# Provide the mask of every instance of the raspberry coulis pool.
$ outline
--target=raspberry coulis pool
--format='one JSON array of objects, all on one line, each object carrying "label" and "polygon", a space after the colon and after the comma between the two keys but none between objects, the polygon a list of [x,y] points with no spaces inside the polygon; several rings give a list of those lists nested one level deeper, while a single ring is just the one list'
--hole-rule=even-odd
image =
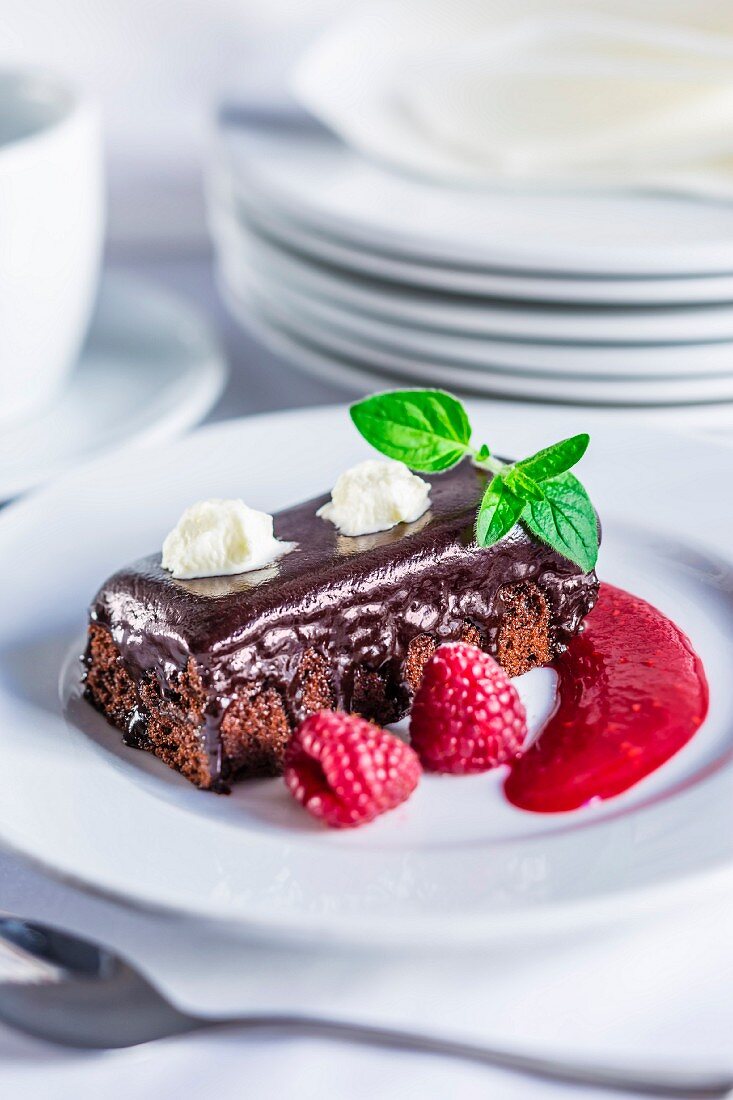
[{"label": "raspberry coulis pool", "polygon": [[557,812],[571,810],[621,793],[664,764],[691,739],[704,720],[708,707],[708,686],[702,665],[684,632],[647,602],[609,584],[602,584],[597,605],[587,619],[586,628],[554,663],[558,676],[557,707],[534,743],[515,762],[504,786],[507,799],[519,808],[536,812]]}]

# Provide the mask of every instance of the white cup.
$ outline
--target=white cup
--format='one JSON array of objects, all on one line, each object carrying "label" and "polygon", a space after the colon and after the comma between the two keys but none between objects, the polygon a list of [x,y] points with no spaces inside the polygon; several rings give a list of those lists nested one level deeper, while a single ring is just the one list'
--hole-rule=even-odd
[{"label": "white cup", "polygon": [[98,282],[104,226],[104,192],[100,119],[97,107],[64,81],[42,73],[0,70],[0,424],[24,418],[48,402],[63,384],[76,359],[88,327]]}]

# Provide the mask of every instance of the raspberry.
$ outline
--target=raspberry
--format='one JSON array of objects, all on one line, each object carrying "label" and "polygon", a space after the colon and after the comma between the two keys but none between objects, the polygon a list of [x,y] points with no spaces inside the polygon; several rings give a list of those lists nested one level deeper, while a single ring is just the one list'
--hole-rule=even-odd
[{"label": "raspberry", "polygon": [[406,800],[416,787],[422,771],[416,752],[397,737],[356,715],[322,709],[307,717],[295,732],[285,754],[284,774],[286,785],[295,798],[312,814],[330,826],[340,828],[361,826]]},{"label": "raspberry", "polygon": [[413,703],[410,726],[411,741],[425,768],[430,771],[457,774],[466,774],[486,771],[518,755],[527,732],[526,713],[518,694],[504,671],[492,657],[472,645],[459,642],[440,645],[427,664]]}]

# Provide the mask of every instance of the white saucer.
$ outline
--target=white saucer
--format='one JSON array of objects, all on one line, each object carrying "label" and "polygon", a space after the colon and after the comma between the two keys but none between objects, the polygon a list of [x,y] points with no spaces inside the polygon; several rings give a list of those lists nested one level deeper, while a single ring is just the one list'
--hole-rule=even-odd
[{"label": "white saucer", "polygon": [[[731,346],[702,345],[702,350],[709,356],[715,348],[725,373],[682,377],[603,376],[603,359],[633,371],[635,358],[658,357],[661,370],[667,358],[663,353],[681,352],[680,348],[669,349],[561,348],[550,345],[494,343],[485,358],[475,353],[470,365],[459,347],[441,359],[441,342],[428,334],[409,343],[403,333],[399,342],[378,340],[367,321],[357,333],[356,328],[324,323],[324,319],[301,309],[283,291],[266,293],[253,286],[236,294],[245,310],[249,307],[301,344],[407,382],[411,386],[432,385],[443,386],[473,395],[600,405],[657,406],[706,402],[733,401],[733,375],[728,364],[733,355]],[[556,373],[568,362],[574,362],[577,373]],[[688,361],[696,361],[693,353],[686,347]]]},{"label": "white saucer", "polygon": [[571,276],[582,275],[640,277],[731,275],[733,271],[733,207],[728,203],[649,193],[523,190],[518,187],[471,188],[433,182],[392,171],[362,156],[326,132],[272,129],[265,132],[240,129],[225,135],[224,149],[238,194],[258,205],[284,213],[319,234],[337,236],[355,246],[378,249],[409,259],[478,269]]},{"label": "white saucer", "polygon": [[371,348],[393,351],[423,363],[445,363],[451,372],[464,367],[486,374],[499,373],[558,379],[561,386],[597,387],[598,393],[626,390],[631,394],[647,389],[656,400],[672,399],[675,389],[683,394],[683,400],[695,400],[710,387],[717,398],[733,377],[733,341],[665,345],[647,344],[632,345],[543,342],[538,340],[493,338],[427,329],[369,315],[310,294],[266,273],[263,269],[235,270],[222,259],[222,267],[232,288],[246,297],[250,294],[277,312],[284,310],[288,321],[306,324],[327,347],[341,335],[362,345],[364,359],[371,357]]},{"label": "white saucer", "polygon": [[66,389],[42,412],[29,421],[7,426],[0,435],[0,501],[12,497],[62,472],[66,468],[111,449],[126,445],[161,442],[176,436],[200,421],[219,397],[226,377],[226,366],[212,333],[191,307],[138,280],[119,275],[108,275],[103,280],[99,300],[84,350]]},{"label": "white saucer", "polygon": [[[571,931],[701,894],[733,872],[733,684],[728,667],[733,637],[733,530],[730,511],[718,507],[718,486],[733,479],[733,449],[618,423],[595,429],[582,474],[604,519],[601,576],[653,601],[688,633],[706,665],[711,688],[711,714],[695,738],[659,771],[616,799],[568,815],[531,815],[514,809],[501,798],[499,773],[459,779],[426,775],[411,802],[360,831],[338,834],[319,826],[293,802],[279,779],[238,784],[229,798],[199,792],[151,756],[124,747],[119,734],[79,698],[79,653],[87,603],[104,577],[125,562],[155,549],[184,506],[198,497],[245,495],[252,506],[272,510],[331,486],[337,472],[370,453],[341,407],[258,417],[209,427],[180,441],[133,454],[109,456],[54,482],[0,514],[0,558],[9,577],[0,626],[0,839],[5,846],[73,882],[132,905],[196,917],[271,939],[332,944],[456,944]],[[478,402],[469,409],[478,436],[503,454],[524,454],[585,426],[584,414],[525,406],[517,417]],[[551,674],[544,670],[518,681],[535,714],[550,701]]]},{"label": "white saucer", "polygon": [[[338,386],[346,393],[361,395],[399,385],[416,385],[415,378],[401,376],[395,371],[381,371],[359,360],[331,353],[295,337],[263,312],[234,294],[220,273],[219,290],[230,311],[248,332],[254,333],[275,353],[287,360],[291,366],[328,384]],[[646,424],[674,431],[719,435],[727,440],[733,437],[733,401],[683,405],[646,405],[617,407],[574,401],[565,403],[557,399],[544,407],[553,415],[577,416],[588,424],[604,426],[615,423],[620,415],[625,423],[636,423],[639,431]],[[499,417],[508,416],[520,418],[528,408],[533,410],[538,406],[532,401],[516,400],[489,393],[482,395],[474,394]],[[449,385],[447,373],[444,369],[437,384],[443,386]]]},{"label": "white saucer", "polygon": [[231,231],[222,234],[219,243],[220,254],[231,269],[245,268],[311,300],[337,307],[346,315],[360,315],[409,329],[463,337],[508,340],[523,340],[566,345],[570,343],[628,345],[655,344],[690,344],[733,340],[733,305],[707,305],[595,308],[591,305],[558,305],[506,302],[495,299],[474,299],[407,288],[342,272],[290,252],[232,219]]},{"label": "white saucer", "polygon": [[379,279],[410,289],[425,289],[443,294],[572,305],[582,304],[639,306],[705,303],[730,303],[733,299],[733,275],[681,278],[565,277],[529,272],[519,274],[497,270],[481,270],[413,260],[364,245],[354,245],[338,237],[315,232],[293,218],[273,209],[263,200],[256,205],[240,197],[236,204],[222,194],[224,188],[212,186],[210,190],[210,218],[215,236],[219,234],[218,220],[221,214],[232,215],[285,248],[297,251],[305,258],[330,265],[358,275]]}]

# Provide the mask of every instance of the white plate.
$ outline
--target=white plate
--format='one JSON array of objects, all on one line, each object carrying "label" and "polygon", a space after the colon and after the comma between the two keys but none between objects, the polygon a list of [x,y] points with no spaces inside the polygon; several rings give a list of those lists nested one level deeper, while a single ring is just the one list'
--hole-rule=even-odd
[{"label": "white plate", "polygon": [[247,271],[239,258],[229,258],[221,254],[221,266],[233,290],[245,296],[253,294],[266,305],[317,328],[328,339],[342,335],[363,345],[363,358],[368,358],[372,347],[402,354],[422,362],[444,364],[452,371],[463,366],[486,373],[552,376],[565,386],[599,386],[598,392],[638,392],[644,382],[655,400],[665,400],[668,389],[682,392],[685,400],[696,400],[696,393],[718,392],[717,387],[728,385],[733,377],[733,342],[669,345],[596,345],[545,343],[534,341],[490,339],[427,330],[371,316],[308,294],[257,266]]},{"label": "white plate", "polygon": [[462,336],[534,341],[545,343],[626,344],[667,344],[733,340],[733,305],[592,308],[561,305],[547,306],[455,297],[401,287],[355,275],[345,277],[343,272],[302,258],[242,225],[233,222],[230,230],[219,235],[220,252],[231,266],[246,266],[310,298],[339,306],[346,314],[359,314],[406,327]]},{"label": "white plate", "polygon": [[275,211],[263,200],[256,205],[240,199],[235,208],[221,194],[222,188],[213,185],[209,190],[209,207],[213,230],[216,235],[218,214],[235,212],[235,216],[286,249],[295,250],[301,257],[411,289],[426,289],[446,295],[499,298],[509,300],[568,304],[629,305],[715,303],[733,301],[733,275],[682,279],[670,278],[561,278],[529,274],[517,275],[499,271],[482,271],[407,260],[362,245],[354,246],[339,238],[311,231],[296,220]]},{"label": "white plate", "polygon": [[564,275],[680,276],[730,274],[733,270],[733,207],[728,203],[656,194],[583,192],[472,188],[435,183],[386,169],[355,152],[327,133],[311,132],[272,129],[225,131],[225,154],[240,192],[296,218],[316,232],[337,235],[355,245],[384,249],[407,258],[477,268]]},{"label": "white plate", "polygon": [[[75,882],[132,904],[214,920],[245,931],[302,941],[447,944],[576,927],[691,895],[731,874],[733,855],[733,681],[728,673],[733,635],[733,544],[730,510],[718,508],[717,486],[733,479],[733,448],[616,425],[597,429],[582,473],[605,520],[601,576],[649,598],[687,630],[704,661],[711,686],[711,714],[700,732],[672,761],[623,796],[571,815],[524,814],[502,801],[499,773],[461,779],[426,776],[411,802],[367,828],[344,835],[320,828],[293,802],[278,779],[239,784],[229,799],[199,792],[152,757],[123,747],[119,734],[76,696],[85,605],[104,576],[124,562],[155,548],[187,502],[200,497],[245,495],[254,507],[274,509],[331,485],[336,472],[369,453],[341,408],[269,416],[215,426],[155,450],[106,458],[61,479],[0,515],[0,558],[8,577],[0,625],[0,838],[8,848]],[[525,453],[584,425],[584,416],[528,407],[515,419],[479,404],[470,408],[477,434],[505,453]],[[549,705],[550,672],[540,671],[519,681],[535,713]],[[55,685],[62,669],[61,699]]]},{"label": "white plate", "polygon": [[74,465],[118,446],[161,442],[181,433],[203,418],[218,398],[226,377],[226,367],[214,337],[193,309],[144,282],[118,275],[107,275],[103,283],[87,341],[68,385],[51,406],[34,416],[33,420],[6,426],[0,434],[0,500],[7,499],[30,488]]},{"label": "white plate", "polygon": [[[515,397],[563,402],[637,406],[733,400],[733,372],[714,376],[640,378],[602,376],[604,362],[616,356],[619,363],[633,368],[634,354],[643,357],[654,349],[633,350],[608,348],[584,349],[577,346],[560,349],[554,346],[494,344],[487,360],[475,355],[472,365],[462,365],[458,353],[439,358],[438,340],[427,336],[409,348],[404,338],[401,347],[378,340],[367,322],[361,332],[348,331],[343,323],[338,329],[300,308],[296,300],[274,287],[268,292],[251,284],[247,291],[242,287],[237,292],[244,308],[251,306],[302,344],[408,380],[411,385],[442,385],[477,395]],[[572,360],[585,367],[584,374],[554,373],[549,364],[559,369]],[[721,358],[733,360],[733,350],[729,347]],[[529,362],[544,363],[544,371]],[[691,351],[687,361],[695,362]],[[663,349],[665,353],[681,350]],[[230,297],[237,293],[232,287]]]},{"label": "white plate", "polygon": [[[362,395],[399,384],[415,385],[414,379],[388,371],[380,371],[349,358],[331,354],[295,338],[263,313],[234,295],[220,275],[218,288],[230,311],[250,334],[254,334],[295,368],[318,379],[340,387],[347,393]],[[719,435],[722,439],[733,440],[733,401],[707,404],[688,405],[604,407],[595,403],[569,402],[552,402],[552,414],[579,417],[588,425],[606,426],[622,416],[625,423],[636,424],[636,430],[644,431],[644,425],[651,425],[664,430]],[[493,410],[498,417],[522,418],[528,408],[532,410],[537,406],[527,401],[493,397],[488,394],[481,396],[482,405]],[[447,384],[444,376],[441,384]]]}]

